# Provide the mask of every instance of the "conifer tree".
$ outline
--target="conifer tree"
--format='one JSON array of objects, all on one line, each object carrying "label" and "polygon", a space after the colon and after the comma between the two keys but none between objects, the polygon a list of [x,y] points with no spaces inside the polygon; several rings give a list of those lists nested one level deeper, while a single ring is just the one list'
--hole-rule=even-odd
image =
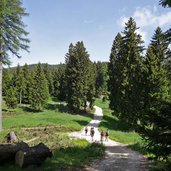
[{"label": "conifer tree", "polygon": [[89,60],[88,69],[87,77],[88,83],[88,89],[87,96],[87,100],[89,103],[90,110],[91,109],[93,109],[93,105],[95,100],[94,96],[95,98],[95,86],[96,76],[95,72],[96,73],[94,64],[90,61]]},{"label": "conifer tree", "polygon": [[[171,1],[169,0],[160,0],[160,4],[164,7],[168,7],[171,8]],[[171,28],[169,29],[165,32],[165,37],[168,41],[170,44],[171,42]],[[171,52],[170,51],[170,53],[171,53]]]},{"label": "conifer tree", "polygon": [[18,98],[17,94],[18,96],[17,91],[17,90],[12,84],[8,89],[6,93],[6,97],[5,98],[6,104],[8,108],[12,108],[13,109],[17,107],[18,101],[17,96]]},{"label": "conifer tree", "polygon": [[30,89],[30,101],[31,105],[34,109],[39,111],[43,109],[47,103],[47,101],[49,97],[48,84],[46,79],[42,68],[40,63],[39,63],[36,68],[33,74],[32,81],[31,80],[32,84],[32,85]]},{"label": "conifer tree", "polygon": [[99,61],[95,64],[96,68],[96,84],[95,82],[96,88],[96,96],[98,97],[105,96],[103,97],[107,96],[107,64],[105,63],[99,62]]},{"label": "conifer tree", "polygon": [[87,103],[87,97],[89,89],[89,82],[88,78],[90,75],[90,63],[89,56],[84,46],[83,42],[77,42],[75,46],[71,45],[73,44],[70,45],[68,54],[66,56],[66,73],[65,71],[67,86],[67,97],[66,97],[69,109],[75,112],[78,112],[79,110],[86,109]]},{"label": "conifer tree", "polygon": [[9,51],[11,53],[15,56],[20,57],[19,52],[20,49],[28,51],[28,47],[27,43],[30,41],[26,38],[25,38],[28,34],[29,33],[24,30],[25,25],[22,21],[22,17],[27,15],[24,8],[22,6],[22,1],[20,0],[0,0],[0,132],[2,129],[2,105],[1,107],[2,101],[2,74],[3,64],[9,64],[10,62],[8,56]]},{"label": "conifer tree", "polygon": [[[120,118],[129,123],[135,128],[136,124],[138,120],[139,111],[141,110],[142,106],[141,102],[142,84],[141,77],[142,79],[142,53],[144,49],[142,45],[143,42],[141,38],[141,35],[137,34],[137,29],[135,21],[131,17],[126,24],[125,29],[123,33],[122,40],[120,46],[119,52],[117,52],[118,49],[116,47],[116,52],[115,51],[110,55],[114,55],[114,58],[111,57],[110,62],[111,60],[110,73],[110,80],[114,80],[112,77],[112,71],[114,68],[116,74],[117,80],[115,83],[115,88],[109,88],[116,96],[115,98],[113,95],[113,93],[111,93],[110,98],[112,100],[110,105],[113,109],[118,111],[117,113]],[[115,64],[112,66],[113,59]],[[136,95],[139,94],[138,96]]]},{"label": "conifer tree", "polygon": [[142,85],[143,85],[141,80],[142,76],[142,59],[143,61],[142,54],[144,49],[142,45],[143,43],[141,36],[141,35],[137,34],[137,29],[135,21],[131,17],[126,24],[126,25],[125,29],[123,33],[123,37],[121,46],[122,64],[123,68],[122,72],[121,84],[123,89],[122,90],[122,100],[121,105],[120,107],[123,119],[125,119],[129,122],[136,125],[138,118],[138,114],[142,107],[141,105],[142,89]]},{"label": "conifer tree", "polygon": [[66,66],[64,64],[60,64],[54,73],[54,96],[58,98],[58,99],[63,101],[66,100],[66,85],[65,70]]},{"label": "conifer tree", "polygon": [[12,77],[11,79],[11,74],[10,74],[8,69],[3,69],[3,77],[2,88],[2,92],[3,96],[6,96],[7,94],[7,92],[11,85],[11,81]]},{"label": "conifer tree", "polygon": [[170,97],[169,92],[169,79],[167,73],[168,73],[167,66],[169,61],[170,55],[168,55],[169,49],[168,47],[169,45],[166,40],[164,36],[164,34],[160,28],[158,27],[155,31],[155,33],[153,37],[152,38],[151,43],[147,51],[146,60],[147,75],[146,78],[147,78],[146,82],[147,88],[147,92],[149,96],[148,98],[148,102],[149,106],[153,106],[153,102],[156,101],[157,99],[159,100],[168,101]]},{"label": "conifer tree", "polygon": [[160,0],[160,4],[165,7],[171,7],[171,1],[169,0]]},{"label": "conifer tree", "polygon": [[22,99],[23,103],[28,104],[29,102],[29,87],[31,86],[30,79],[30,75],[31,77],[30,72],[30,71],[27,64],[25,64],[22,69],[22,71],[24,79],[24,89],[22,95],[23,96]]},{"label": "conifer tree", "polygon": [[110,102],[110,108],[118,112],[118,113],[120,112],[119,108],[119,104],[121,100],[121,83],[121,79],[122,71],[121,70],[123,66],[122,64],[121,51],[121,47],[122,37],[120,33],[119,32],[116,36],[112,46],[110,57],[110,61],[108,65],[109,80],[108,83],[109,96]]},{"label": "conifer tree", "polygon": [[46,63],[43,68],[45,76],[46,80],[47,78],[48,87],[50,95],[53,95],[54,92],[53,81],[52,73],[48,67],[48,64]]},{"label": "conifer tree", "polygon": [[23,71],[20,66],[19,63],[16,69],[13,74],[12,81],[13,86],[15,87],[18,95],[18,99],[17,97],[19,103],[21,104],[22,102],[23,96],[23,92],[24,92],[26,87],[24,86],[26,86],[25,81],[24,74],[23,76]]},{"label": "conifer tree", "polygon": [[145,64],[146,68],[145,76],[144,78],[145,84],[144,89],[145,87],[144,96],[144,109],[145,111],[140,119],[141,123],[140,127],[142,128],[139,131],[144,138],[148,140],[148,144],[149,150],[151,150],[157,157],[162,156],[167,157],[171,151],[171,147],[170,143],[171,135],[170,131],[171,129],[170,125],[171,125],[170,117],[171,105],[171,96],[169,92],[169,79],[167,73],[167,65],[169,56],[168,55],[169,47],[168,49],[168,44],[161,29],[158,27],[155,31],[155,33],[149,46],[147,51]]},{"label": "conifer tree", "polygon": [[[160,0],[160,4],[164,7],[169,7],[170,9],[171,5],[171,1],[169,0]],[[171,28],[169,29],[165,32],[165,37],[169,44],[171,44]],[[170,95],[171,93],[171,60],[169,60],[168,63],[168,75],[170,79]],[[169,52],[169,53],[171,57],[171,49]]]}]

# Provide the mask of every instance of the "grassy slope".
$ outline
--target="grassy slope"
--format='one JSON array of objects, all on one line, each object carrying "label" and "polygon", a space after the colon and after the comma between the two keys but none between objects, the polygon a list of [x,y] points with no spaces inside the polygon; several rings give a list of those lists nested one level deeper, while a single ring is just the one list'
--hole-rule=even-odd
[{"label": "grassy slope", "polygon": [[[40,137],[32,143],[28,144],[31,146],[42,142],[48,146],[52,150],[54,154],[52,158],[44,162],[42,167],[38,168],[34,168],[34,170],[41,170],[43,169],[52,171],[61,168],[61,169],[66,168],[83,167],[83,165],[87,164],[94,159],[96,159],[104,155],[104,147],[100,145],[95,144],[90,144],[84,140],[76,140],[72,141],[66,136],[66,132],[75,131],[80,130],[84,126],[89,123],[93,116],[93,114],[73,114],[67,113],[67,108],[65,104],[58,104],[60,102],[50,101],[47,107],[47,109],[42,112],[34,112],[27,106],[23,106],[14,110],[9,112],[4,106],[3,111],[3,130],[0,134],[0,142],[4,142],[4,137],[9,131],[14,130],[19,138],[20,141],[29,140],[35,137]],[[0,170],[19,171],[22,170],[16,166],[12,164],[8,164],[4,166],[0,166]],[[53,127],[47,127],[47,130],[41,129],[26,130],[21,128],[26,127],[39,127],[39,126],[43,127],[44,126],[55,126]],[[94,151],[94,153],[91,152]]]},{"label": "grassy slope", "polygon": [[65,105],[66,104],[59,104],[58,102],[50,101],[47,107],[47,109],[41,112],[34,112],[27,106],[23,106],[19,108],[13,110],[9,112],[5,107],[3,110],[3,127],[4,131],[0,133],[0,138],[4,136],[9,130],[14,129],[12,130],[18,129],[22,127],[28,127],[47,126],[53,126],[51,125],[57,126],[61,126],[61,128],[60,132],[75,131],[80,130],[82,126],[88,124],[91,119],[93,116],[93,114],[74,114],[74,115],[67,113],[67,109]]},{"label": "grassy slope", "polygon": [[93,115],[91,114],[81,114],[83,115],[77,114],[72,115],[68,113],[67,114],[67,110],[65,104],[58,104],[58,102],[56,102],[50,101],[47,107],[47,109],[41,112],[34,112],[28,107],[17,108],[11,113],[3,112],[5,113],[3,116],[3,128],[6,129],[16,127],[25,127],[40,126],[45,125],[43,126],[50,125],[63,125],[67,127],[67,128],[71,128],[75,130],[79,130],[81,127],[83,125],[88,124],[91,119]]}]

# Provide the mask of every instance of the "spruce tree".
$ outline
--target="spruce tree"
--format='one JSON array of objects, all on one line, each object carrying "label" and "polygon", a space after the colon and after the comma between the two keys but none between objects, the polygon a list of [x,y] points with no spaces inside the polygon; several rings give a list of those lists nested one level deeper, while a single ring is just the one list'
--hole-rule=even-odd
[{"label": "spruce tree", "polygon": [[33,74],[32,81],[31,80],[32,84],[32,85],[30,89],[30,101],[31,105],[34,109],[39,111],[43,109],[47,103],[47,101],[49,97],[48,84],[46,79],[42,68],[40,63],[39,63],[36,68]]},{"label": "spruce tree", "polygon": [[54,91],[53,82],[52,71],[50,71],[50,70],[47,63],[43,66],[44,74],[45,74],[45,78],[46,78],[48,83],[48,87],[50,95],[53,95]]},{"label": "spruce tree", "polygon": [[87,105],[87,96],[89,91],[92,91],[88,89],[90,87],[88,78],[90,75],[90,63],[89,56],[84,46],[83,42],[77,42],[75,46],[71,45],[73,44],[70,45],[68,54],[66,56],[66,73],[65,71],[67,86],[67,97],[66,97],[69,109],[75,112],[77,112],[83,109],[85,110]]},{"label": "spruce tree", "polygon": [[[165,35],[165,37],[169,44],[171,44],[171,28],[169,29],[164,33]],[[171,7],[171,1],[169,0],[160,0],[160,4],[164,7]],[[168,75],[170,79],[170,95],[171,93],[171,58],[168,63]],[[169,52],[169,53],[171,57],[171,49]]]},{"label": "spruce tree", "polygon": [[29,68],[27,64],[25,64],[22,69],[22,71],[24,79],[24,89],[22,95],[23,96],[22,99],[23,103],[28,104],[29,102],[29,88],[31,85],[30,80],[30,76],[31,76]]},{"label": "spruce tree", "polygon": [[23,73],[23,71],[19,64],[18,65],[13,74],[12,81],[13,86],[15,87],[18,95],[18,103],[20,103],[21,105],[23,97],[23,92],[24,92],[26,88],[26,84],[25,79]]},{"label": "spruce tree", "polygon": [[[95,99],[94,96],[95,98],[95,87],[96,75],[95,66],[90,60],[88,63],[87,78],[87,84],[88,88],[87,90],[86,101],[89,102],[89,108],[92,109],[93,109],[93,107]],[[86,109],[86,105],[87,105],[86,103],[85,107]]]},{"label": "spruce tree", "polygon": [[169,61],[170,55],[168,55],[169,49],[168,47],[169,45],[166,40],[164,36],[164,34],[160,28],[158,27],[155,31],[155,33],[153,37],[152,38],[151,43],[147,51],[146,59],[147,77],[146,85],[148,86],[147,91],[148,89],[147,93],[149,94],[149,99],[148,103],[149,105],[152,104],[153,106],[153,98],[155,102],[157,99],[165,101],[168,101],[170,97],[169,92],[169,79],[167,74],[168,72],[168,68],[167,66]]},{"label": "spruce tree", "polygon": [[155,31],[155,33],[148,48],[146,56],[145,65],[146,69],[144,79],[145,83],[144,98],[144,109],[145,111],[140,119],[141,123],[140,127],[142,128],[139,131],[144,138],[148,141],[148,148],[158,157],[162,156],[167,157],[171,151],[170,141],[171,137],[170,128],[171,123],[170,119],[171,103],[171,96],[169,92],[169,79],[167,73],[168,68],[167,65],[169,56],[168,55],[169,47],[168,49],[168,44],[161,29],[158,27]]},{"label": "spruce tree", "polygon": [[121,46],[122,64],[123,67],[121,79],[122,95],[122,101],[120,106],[121,108],[120,109],[122,114],[122,118],[128,120],[131,124],[136,125],[138,118],[138,114],[142,107],[141,105],[142,87],[142,80],[141,82],[142,74],[142,59],[143,61],[142,55],[144,48],[142,45],[143,43],[141,36],[141,35],[137,34],[137,29],[135,21],[131,17],[126,24],[126,25],[125,29],[123,33],[123,37]]},{"label": "spruce tree", "polygon": [[17,96],[18,98],[17,94],[18,96],[17,91],[17,90],[13,85],[9,87],[6,92],[6,97],[5,98],[6,104],[8,108],[12,108],[13,109],[17,107],[18,101]]},{"label": "spruce tree", "polygon": [[20,0],[0,0],[0,132],[2,129],[2,105],[1,107],[2,101],[2,74],[3,64],[9,64],[10,62],[8,56],[9,51],[11,53],[15,56],[20,57],[19,52],[20,50],[24,50],[28,51],[28,47],[27,43],[30,41],[26,38],[25,38],[28,34],[29,33],[24,30],[25,25],[22,21],[22,17],[27,15],[24,8],[22,6],[22,1]]},{"label": "spruce tree", "polygon": [[[110,75],[110,80],[112,81],[116,78],[117,79],[114,83],[114,87],[112,89],[110,86],[113,86],[109,84],[109,90],[110,88],[111,93],[110,95],[111,103],[110,105],[112,109],[116,110],[119,117],[125,121],[131,124],[135,128],[136,124],[138,120],[139,111],[141,110],[142,106],[141,102],[142,86],[142,53],[144,49],[142,45],[143,42],[141,38],[141,35],[137,34],[137,29],[135,21],[131,17],[126,24],[125,29],[123,32],[122,40],[120,46],[119,44],[119,49],[116,48],[116,52],[112,51],[111,55],[109,71]],[[112,74],[116,74],[116,76],[112,76]],[[116,44],[118,43],[117,41]],[[116,73],[111,73],[114,72]]]},{"label": "spruce tree", "polygon": [[65,71],[66,65],[64,64],[60,64],[56,70],[55,71],[53,75],[54,75],[54,96],[58,98],[58,99],[63,101],[66,100],[66,84]]},{"label": "spruce tree", "polygon": [[171,1],[169,0],[160,0],[160,4],[165,7],[171,7]]},{"label": "spruce tree", "polygon": [[118,112],[118,113],[120,112],[119,108],[119,104],[121,100],[121,83],[120,85],[122,72],[121,70],[122,68],[121,47],[122,37],[120,33],[119,32],[116,36],[112,46],[110,57],[110,61],[108,65],[109,80],[108,81],[109,98],[110,102],[110,108]]},{"label": "spruce tree", "polygon": [[96,67],[96,84],[95,82],[96,88],[96,96],[98,97],[102,97],[100,96],[106,97],[107,95],[107,77],[108,79],[107,72],[107,64],[103,62],[103,63],[98,61],[95,65]]},{"label": "spruce tree", "polygon": [[6,96],[7,94],[7,92],[11,85],[11,81],[12,77],[10,73],[9,74],[9,69],[3,69],[3,77],[2,88],[2,92],[3,96]]}]

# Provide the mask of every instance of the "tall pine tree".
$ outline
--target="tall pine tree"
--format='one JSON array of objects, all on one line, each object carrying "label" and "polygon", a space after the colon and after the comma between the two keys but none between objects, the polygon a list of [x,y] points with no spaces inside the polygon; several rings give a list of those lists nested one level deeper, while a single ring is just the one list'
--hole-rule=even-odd
[{"label": "tall pine tree", "polygon": [[22,67],[22,71],[24,79],[24,87],[22,95],[22,102],[26,104],[30,103],[29,102],[29,88],[31,85],[30,77],[31,77],[30,71],[28,65],[26,64]]},{"label": "tall pine tree", "polygon": [[58,98],[58,99],[63,101],[66,100],[66,84],[65,71],[66,65],[64,64],[60,64],[56,70],[55,71],[53,75],[54,75],[54,96]]},{"label": "tall pine tree", "polygon": [[72,43],[69,47],[69,51],[67,55],[66,56],[66,73],[65,71],[67,86],[67,97],[66,97],[69,109],[75,112],[77,112],[83,109],[86,109],[88,97],[88,92],[92,90],[89,90],[90,86],[89,82],[90,74],[90,61],[89,56],[84,46],[83,42],[77,42],[75,46],[72,45]]},{"label": "tall pine tree", "polygon": [[30,41],[25,37],[29,34],[24,30],[25,26],[22,21],[22,17],[27,15],[24,8],[22,6],[22,1],[20,0],[0,0],[0,132],[2,129],[2,105],[1,107],[2,101],[2,76],[3,64],[6,64],[10,62],[8,57],[8,53],[10,52],[14,55],[18,57],[20,57],[19,52],[20,49],[28,51],[28,47],[27,43]]},{"label": "tall pine tree", "polygon": [[9,69],[3,69],[3,77],[2,88],[2,92],[3,96],[6,96],[7,94],[7,92],[11,85],[11,81],[12,77],[9,71]]},{"label": "tall pine tree", "polygon": [[45,76],[45,78],[46,78],[48,83],[48,87],[50,95],[53,95],[54,91],[53,80],[52,72],[49,68],[47,63],[46,63],[43,68]]},{"label": "tall pine tree", "polygon": [[107,72],[107,64],[103,62],[99,62],[99,60],[96,64],[95,62],[96,70],[96,84],[95,82],[96,88],[96,96],[98,97],[102,97],[103,95],[104,99],[107,95],[107,77],[108,79]]},{"label": "tall pine tree", "polygon": [[[130,18],[126,24],[123,34],[121,42],[120,41],[120,37],[118,34],[117,37],[118,41],[114,42],[116,45],[114,43],[114,50],[112,50],[111,54],[109,67],[110,79],[112,81],[114,81],[114,84],[115,87],[111,88],[111,86],[113,85],[109,85],[109,89],[111,90],[110,99],[111,99],[111,103],[110,105],[112,109],[117,110],[117,113],[120,118],[127,122],[132,124],[134,126],[136,125],[138,118],[138,114],[140,109],[142,108],[141,103],[141,80],[142,70],[141,72],[142,64],[142,53],[144,49],[142,45],[143,42],[140,35],[138,34],[137,33],[137,29],[136,24],[133,18]],[[117,47],[118,42],[119,43],[120,43],[119,47]],[[113,77],[112,74],[117,74]],[[113,83],[113,82],[108,82],[111,84]],[[116,81],[113,80],[116,79]],[[136,95],[139,94],[139,96]]]},{"label": "tall pine tree", "polygon": [[121,73],[122,75],[121,69],[122,67],[121,62],[122,64],[121,57],[121,47],[122,37],[120,33],[119,32],[116,36],[112,46],[110,57],[110,61],[108,65],[109,80],[108,83],[109,96],[110,102],[110,108],[118,112],[119,113],[120,111],[119,104],[122,99],[121,98]]},{"label": "tall pine tree", "polygon": [[146,70],[144,77],[145,84],[144,88],[145,88],[143,96],[144,96],[144,109],[145,111],[140,119],[141,123],[140,127],[141,127],[139,131],[143,137],[147,140],[149,150],[153,152],[158,157],[162,156],[166,157],[170,154],[171,150],[171,132],[170,134],[171,127],[171,123],[170,119],[171,113],[171,96],[169,93],[169,79],[167,73],[168,68],[167,65],[169,56],[168,55],[169,47],[168,49],[168,44],[161,29],[158,27],[155,31],[155,33],[149,46],[147,51],[145,65]]},{"label": "tall pine tree", "polygon": [[15,87],[17,92],[18,98],[18,103],[20,103],[21,105],[23,97],[23,92],[24,92],[26,88],[26,84],[25,79],[24,77],[22,67],[21,69],[20,65],[18,65],[13,74],[12,81],[13,86]]},{"label": "tall pine tree", "polygon": [[43,109],[47,103],[47,101],[49,97],[48,84],[43,71],[41,64],[39,63],[36,68],[33,75],[32,80],[32,85],[30,91],[30,102],[32,106],[34,109],[39,111]]},{"label": "tall pine tree", "polygon": [[87,77],[87,79],[88,83],[87,81],[88,88],[87,93],[86,97],[87,95],[87,101],[89,102],[89,106],[91,110],[92,109],[94,104],[95,98],[94,99],[95,95],[95,88],[96,76],[95,72],[96,73],[94,64],[89,60],[88,64]]}]

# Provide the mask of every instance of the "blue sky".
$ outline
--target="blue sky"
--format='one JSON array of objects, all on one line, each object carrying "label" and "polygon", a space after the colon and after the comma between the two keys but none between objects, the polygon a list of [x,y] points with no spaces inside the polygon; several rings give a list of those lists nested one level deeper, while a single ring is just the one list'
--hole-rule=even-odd
[{"label": "blue sky", "polygon": [[132,16],[135,20],[140,28],[138,32],[142,34],[146,47],[149,42],[157,26],[160,26],[164,31],[170,27],[171,27],[171,10],[158,5],[160,0],[94,0],[23,0],[23,5],[29,14],[29,16],[23,19],[25,24],[27,25],[26,30],[31,33],[28,36],[31,41],[30,46],[30,53],[21,52],[22,58],[18,59],[11,55],[12,66],[16,66],[17,64],[24,65],[25,63],[29,64],[40,63],[58,64],[65,61],[65,55],[71,42],[75,44],[78,41],[83,41],[92,61],[108,61],[113,40],[117,33],[124,30],[124,23]]}]

